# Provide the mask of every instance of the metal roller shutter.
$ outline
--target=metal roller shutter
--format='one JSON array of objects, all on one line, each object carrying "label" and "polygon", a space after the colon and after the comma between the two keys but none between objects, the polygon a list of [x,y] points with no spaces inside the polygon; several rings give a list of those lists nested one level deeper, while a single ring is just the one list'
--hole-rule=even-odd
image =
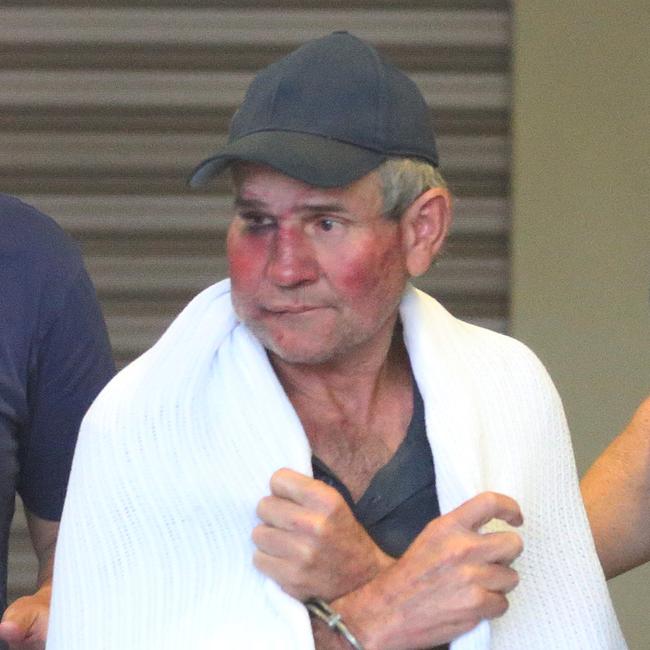
[{"label": "metal roller shutter", "polygon": [[[442,169],[456,195],[455,222],[444,254],[432,271],[417,282],[462,317],[504,332],[507,327],[508,287],[509,75],[511,15],[504,0],[388,0],[332,2],[262,0],[200,1],[171,1],[60,0],[56,3],[23,0],[3,3],[0,13],[0,190],[17,195],[54,217],[81,245],[105,313],[118,365],[122,366],[153,343],[180,308],[199,290],[225,275],[224,236],[230,206],[226,186],[222,181],[206,192],[191,191],[184,185],[190,169],[224,140],[228,122],[255,71],[305,41],[337,29],[347,29],[373,43],[415,79],[430,104],[439,139]],[[32,588],[32,565],[23,519],[16,518],[10,566],[10,597]]]}]

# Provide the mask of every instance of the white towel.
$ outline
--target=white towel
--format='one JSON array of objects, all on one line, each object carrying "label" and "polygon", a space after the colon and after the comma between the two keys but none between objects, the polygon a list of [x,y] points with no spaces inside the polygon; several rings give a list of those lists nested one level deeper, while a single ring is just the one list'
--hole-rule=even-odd
[{"label": "white towel", "polygon": [[[280,466],[311,474],[311,453],[302,426],[274,373],[263,348],[233,313],[227,279],[204,291],[189,304],[154,347],[120,373],[99,396],[82,422],[57,547],[48,650],[202,650],[231,649],[308,650],[314,647],[306,610],[253,567],[251,534],[257,502],[269,492],[268,479]],[[619,649],[625,647],[596,556],[579,493],[572,452],[561,404],[543,367],[527,348],[510,338],[457,321],[429,296],[409,287],[400,306],[404,336],[414,374],[424,400],[427,431],[433,452],[441,510],[445,513],[479,492],[494,489],[516,498],[524,512],[525,551],[515,564],[522,581],[510,597],[511,608],[503,618],[482,625],[453,642],[453,650]]]}]

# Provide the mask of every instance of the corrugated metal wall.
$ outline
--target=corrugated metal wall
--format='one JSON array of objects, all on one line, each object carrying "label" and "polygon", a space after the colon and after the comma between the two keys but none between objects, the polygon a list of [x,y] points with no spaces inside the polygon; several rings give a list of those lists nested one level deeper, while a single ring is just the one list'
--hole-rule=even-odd
[{"label": "corrugated metal wall", "polygon": [[[417,81],[431,106],[439,138],[442,167],[457,198],[455,222],[443,259],[418,284],[438,297],[457,315],[505,331],[508,299],[509,84],[510,10],[505,0],[431,0],[318,2],[306,0],[157,1],[59,0],[55,3],[24,0],[2,3],[0,10],[0,190],[23,198],[54,217],[82,246],[106,316],[117,361],[120,367],[149,346],[194,293],[225,275],[224,236],[230,204],[225,184],[218,184],[208,192],[190,192],[184,183],[191,168],[224,140],[228,122],[255,71],[305,41],[337,29],[347,29],[372,42]],[[14,596],[32,585],[24,524],[15,525],[11,591]]]}]

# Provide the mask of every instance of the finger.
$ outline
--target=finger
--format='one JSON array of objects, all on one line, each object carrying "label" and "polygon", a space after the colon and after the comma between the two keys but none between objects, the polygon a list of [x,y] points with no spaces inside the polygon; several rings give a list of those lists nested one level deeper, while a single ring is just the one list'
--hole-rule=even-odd
[{"label": "finger", "polygon": [[484,565],[477,567],[475,572],[476,582],[482,586],[485,590],[496,593],[507,594],[517,587],[519,583],[519,576],[518,572],[511,568],[498,564],[492,564],[490,565]]},{"label": "finger", "polygon": [[479,535],[481,540],[472,551],[470,555],[473,560],[483,562],[510,565],[516,558],[520,556],[523,550],[523,542],[521,536],[515,532],[507,531],[505,532],[483,533]]},{"label": "finger", "polygon": [[317,511],[311,510],[286,499],[272,496],[265,497],[258,502],[257,514],[264,523],[275,528],[302,536],[318,538],[326,532],[327,516]]},{"label": "finger", "polygon": [[300,575],[295,569],[295,563],[291,561],[271,556],[261,551],[257,550],[253,556],[253,564],[259,571],[276,582],[285,592],[297,599],[303,601],[315,595],[309,589],[300,579]]},{"label": "finger", "polygon": [[491,520],[495,518],[502,520],[513,526],[519,526],[524,522],[519,506],[515,500],[505,495],[494,492],[484,492],[467,501],[450,513],[462,526],[476,531]]},{"label": "finger", "polygon": [[300,523],[306,512],[305,508],[288,499],[275,496],[268,496],[261,499],[258,504],[256,511],[257,516],[265,523],[272,526],[286,530],[296,530],[301,528]]},{"label": "finger", "polygon": [[25,638],[26,630],[16,622],[4,620],[0,624],[0,639],[11,644],[22,642]]},{"label": "finger", "polygon": [[484,599],[484,604],[481,610],[482,618],[489,619],[497,618],[503,616],[507,611],[509,607],[509,603],[508,600],[504,594],[500,592],[489,592]]},{"label": "finger", "polygon": [[258,550],[272,557],[285,559],[292,558],[308,559],[308,553],[304,549],[304,545],[294,534],[290,534],[285,531],[265,525],[261,525],[254,528],[252,535],[252,539]]},{"label": "finger", "polygon": [[331,502],[338,497],[338,492],[323,482],[299,473],[287,468],[282,468],[273,474],[270,481],[271,493],[275,496],[287,499],[310,508],[319,509],[331,506]]},{"label": "finger", "polygon": [[22,604],[29,598],[21,598],[16,601],[5,610],[0,626],[3,632],[11,637],[10,643],[21,642],[27,638],[30,632],[32,626],[38,615],[38,611],[31,607],[26,607]]},{"label": "finger", "polygon": [[274,473],[270,480],[271,493],[275,496],[292,500],[298,503],[302,503],[312,490],[316,482],[313,478],[287,468],[282,468]]}]

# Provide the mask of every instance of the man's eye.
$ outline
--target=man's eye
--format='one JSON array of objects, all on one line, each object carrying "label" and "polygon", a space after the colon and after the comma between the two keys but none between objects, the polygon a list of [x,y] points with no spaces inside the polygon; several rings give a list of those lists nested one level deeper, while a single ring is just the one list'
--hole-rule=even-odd
[{"label": "man's eye", "polygon": [[318,225],[321,230],[325,232],[329,232],[333,230],[337,223],[335,220],[328,218],[323,218],[318,221]]},{"label": "man's eye", "polygon": [[242,214],[241,217],[244,222],[246,229],[250,231],[255,231],[267,228],[274,225],[274,221],[269,217],[264,215],[252,214]]}]

